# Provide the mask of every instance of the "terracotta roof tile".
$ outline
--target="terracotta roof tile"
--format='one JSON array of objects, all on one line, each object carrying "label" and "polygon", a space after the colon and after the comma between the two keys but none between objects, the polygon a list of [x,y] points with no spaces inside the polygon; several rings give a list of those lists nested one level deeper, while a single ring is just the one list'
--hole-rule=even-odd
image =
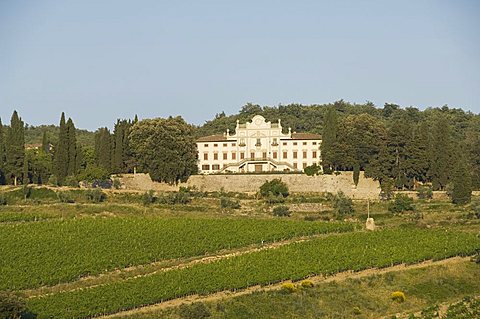
[{"label": "terracotta roof tile", "polygon": [[297,140],[321,140],[322,138],[322,136],[318,134],[308,133],[292,133],[292,139]]},{"label": "terracotta roof tile", "polygon": [[197,139],[197,142],[220,142],[225,141],[228,139],[223,135],[211,135],[209,136],[201,137]]}]

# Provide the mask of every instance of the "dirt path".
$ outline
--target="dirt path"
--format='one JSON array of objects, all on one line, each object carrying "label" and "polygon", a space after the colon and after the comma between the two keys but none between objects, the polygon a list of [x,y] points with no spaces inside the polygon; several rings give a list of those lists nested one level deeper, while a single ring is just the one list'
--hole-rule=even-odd
[{"label": "dirt path", "polygon": [[[280,290],[283,284],[292,281],[284,281],[279,283],[262,287],[259,285],[249,287],[245,289],[234,291],[222,291],[204,296],[196,295],[192,295],[171,300],[160,303],[124,311],[109,315],[97,317],[107,319],[116,318],[120,318],[131,315],[138,314],[146,314],[172,307],[176,307],[182,304],[189,304],[195,302],[203,302],[214,301],[227,298],[232,298],[261,291]],[[443,265],[463,262],[470,260],[470,257],[455,257],[437,261],[430,260],[411,265],[407,265],[403,264],[385,268],[372,268],[357,272],[349,271],[338,273],[329,277],[321,276],[308,277],[314,284],[345,280],[349,278],[358,278],[370,276],[374,274],[379,275],[394,271],[398,271],[429,267],[435,265]]]},{"label": "dirt path", "polygon": [[72,291],[100,286],[113,282],[124,280],[130,280],[141,277],[149,276],[161,272],[165,272],[177,269],[187,268],[195,265],[199,263],[210,263],[224,259],[269,249],[275,249],[286,245],[308,241],[327,236],[338,236],[345,233],[328,233],[326,234],[318,234],[314,235],[297,237],[281,241],[268,243],[261,245],[256,244],[231,250],[224,250],[212,255],[201,257],[198,256],[184,259],[175,259],[134,266],[108,272],[100,275],[84,277],[72,282],[58,284],[58,285],[43,287],[33,289],[23,290],[22,293],[29,298],[36,297],[68,291]]}]

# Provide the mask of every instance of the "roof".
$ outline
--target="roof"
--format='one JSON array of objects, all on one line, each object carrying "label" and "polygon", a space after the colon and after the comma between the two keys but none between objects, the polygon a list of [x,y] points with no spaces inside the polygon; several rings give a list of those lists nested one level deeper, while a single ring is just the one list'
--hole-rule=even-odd
[{"label": "roof", "polygon": [[318,134],[308,133],[292,133],[292,139],[297,140],[321,140],[322,138],[322,136]]},{"label": "roof", "polygon": [[212,135],[198,138],[196,141],[199,142],[220,142],[227,141],[227,137],[222,134],[223,135]]}]

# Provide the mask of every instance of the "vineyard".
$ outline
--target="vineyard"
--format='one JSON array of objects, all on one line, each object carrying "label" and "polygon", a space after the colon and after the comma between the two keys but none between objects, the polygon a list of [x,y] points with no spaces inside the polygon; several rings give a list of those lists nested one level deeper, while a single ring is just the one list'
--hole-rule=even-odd
[{"label": "vineyard", "polygon": [[191,294],[206,294],[224,290],[235,290],[259,284],[265,285],[285,280],[297,280],[314,275],[328,275],[347,270],[359,270],[374,267],[385,267],[400,263],[414,263],[429,259],[436,260],[458,255],[468,255],[474,253],[480,246],[480,239],[474,234],[441,230],[427,230],[401,228],[370,233],[360,232],[341,234],[283,246],[277,249],[265,250],[208,263],[197,264],[188,268],[176,269],[81,290],[69,291],[28,299],[28,308],[38,314],[38,318],[83,318],[101,314],[107,314],[129,309]]},{"label": "vineyard", "polygon": [[206,255],[225,249],[232,249],[246,246],[283,240],[295,237],[326,233],[352,231],[355,226],[344,223],[325,223],[300,221],[227,218],[221,219],[199,218],[128,217],[110,218],[87,218],[21,223],[0,224],[0,246],[2,251],[0,261],[0,290],[16,290],[68,282],[89,275],[94,275],[117,269],[171,259]]}]

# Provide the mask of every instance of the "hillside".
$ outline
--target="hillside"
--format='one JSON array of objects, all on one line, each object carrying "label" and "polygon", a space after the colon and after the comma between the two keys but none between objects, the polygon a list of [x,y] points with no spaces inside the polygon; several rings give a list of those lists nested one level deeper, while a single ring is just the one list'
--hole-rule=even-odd
[{"label": "hillside", "polygon": [[[54,125],[49,125],[31,126],[27,125],[25,131],[25,144],[38,144],[42,143],[43,133],[46,132],[48,140],[54,145],[58,139],[59,131],[59,127]],[[94,147],[94,132],[86,130],[80,129],[76,129],[76,137],[78,142],[83,146]]]}]

